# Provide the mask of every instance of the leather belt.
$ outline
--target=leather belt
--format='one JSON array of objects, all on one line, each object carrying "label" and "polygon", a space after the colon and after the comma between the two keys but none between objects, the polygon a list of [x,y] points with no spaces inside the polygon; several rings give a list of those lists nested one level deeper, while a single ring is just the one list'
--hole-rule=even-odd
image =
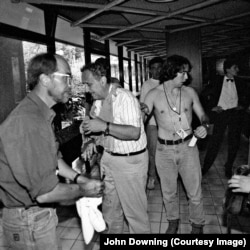
[{"label": "leather belt", "polygon": [[107,151],[106,152],[113,156],[132,156],[140,154],[146,151],[146,148],[143,149],[139,151],[133,152],[132,152],[124,154],[118,153]]},{"label": "leather belt", "polygon": [[192,138],[193,134],[189,134],[188,136],[183,139],[173,140],[165,140],[158,137],[158,140],[160,144],[171,145],[177,145],[184,142],[185,141],[186,141]]}]

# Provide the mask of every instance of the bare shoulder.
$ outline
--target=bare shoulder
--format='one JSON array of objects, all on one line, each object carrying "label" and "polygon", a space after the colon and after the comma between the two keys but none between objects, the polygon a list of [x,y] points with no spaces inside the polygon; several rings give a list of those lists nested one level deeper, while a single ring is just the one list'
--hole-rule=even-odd
[{"label": "bare shoulder", "polygon": [[193,97],[197,96],[197,92],[196,91],[193,87],[187,86],[183,86],[182,89],[183,93],[185,93],[191,97]]},{"label": "bare shoulder", "polygon": [[162,90],[162,86],[161,85],[157,86],[157,87],[152,89],[148,92],[148,96],[152,97],[150,98],[155,98]]}]

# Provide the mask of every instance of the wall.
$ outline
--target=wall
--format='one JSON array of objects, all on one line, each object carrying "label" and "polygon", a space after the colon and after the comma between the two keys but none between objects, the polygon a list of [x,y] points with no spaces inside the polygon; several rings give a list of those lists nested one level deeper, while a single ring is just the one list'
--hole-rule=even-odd
[{"label": "wall", "polygon": [[18,40],[2,37],[0,35],[0,49],[1,53],[0,60],[0,116],[0,124],[4,120],[11,111],[24,97],[26,92],[25,87],[24,59],[23,58],[22,42]]}]

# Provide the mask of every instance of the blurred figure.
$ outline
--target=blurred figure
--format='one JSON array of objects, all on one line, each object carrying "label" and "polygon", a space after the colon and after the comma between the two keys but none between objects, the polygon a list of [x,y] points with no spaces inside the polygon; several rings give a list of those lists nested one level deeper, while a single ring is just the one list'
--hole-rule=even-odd
[{"label": "blurred figure", "polygon": [[216,158],[227,127],[228,129],[227,135],[228,139],[228,149],[227,160],[225,164],[225,176],[229,178],[232,176],[232,169],[237,153],[239,147],[242,127],[243,120],[248,101],[247,96],[246,85],[241,79],[237,77],[239,70],[237,63],[234,59],[226,59],[223,66],[225,75],[223,76],[218,76],[213,83],[213,87],[210,93],[210,103],[211,109],[209,115],[210,115],[210,119],[214,124],[213,133],[210,139],[203,165],[202,174],[205,175],[208,171]]},{"label": "blurred figure", "polygon": [[[55,208],[57,203],[66,202],[72,203],[82,196],[98,197],[102,195],[103,185],[100,181],[88,179],[74,171],[64,162],[59,152],[52,127],[52,123],[55,113],[51,108],[57,103],[65,103],[68,101],[71,89],[71,71],[69,66],[65,59],[59,55],[45,54],[39,54],[30,61],[28,69],[28,80],[31,91],[10,114],[0,127],[0,167],[1,171],[0,182],[0,192],[2,201],[4,205],[2,222],[4,237],[12,250],[31,250],[35,249],[40,250],[55,250],[60,248],[56,232],[56,228],[58,221]],[[57,174],[75,182],[73,184],[68,184],[60,183]]]},{"label": "blurred figure", "polygon": [[228,181],[228,185],[230,188],[234,188],[232,190],[232,192],[237,192],[250,193],[250,176],[237,175],[233,175],[231,179]]},{"label": "blurred figure", "polygon": [[[152,116],[147,122],[145,125],[146,126],[147,144],[149,155],[148,177],[147,186],[148,189],[154,189],[155,187],[156,171],[155,160],[155,156],[157,140],[157,125],[154,116]],[[147,81],[143,83],[140,95],[140,102],[143,103],[148,92],[159,85],[159,80],[160,72],[162,68],[163,60],[159,57],[155,57],[149,61],[149,69],[151,76],[151,78],[147,80]]]},{"label": "blurred figure", "polygon": [[[228,184],[229,188],[232,188],[232,192],[234,192],[250,193],[250,174],[249,176],[250,168],[250,149],[249,147],[249,152],[248,165],[241,165],[233,169],[234,171],[232,178],[228,181]],[[249,198],[248,197],[250,203],[250,196]]]}]

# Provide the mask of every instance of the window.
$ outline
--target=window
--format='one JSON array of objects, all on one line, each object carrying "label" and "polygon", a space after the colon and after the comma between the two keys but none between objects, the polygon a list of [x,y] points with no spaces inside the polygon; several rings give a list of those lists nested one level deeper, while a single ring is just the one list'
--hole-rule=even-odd
[{"label": "window", "polygon": [[138,89],[140,92],[141,88],[141,84],[142,86],[141,79],[141,64],[139,61],[137,65],[138,73]]},{"label": "window", "polygon": [[131,69],[132,73],[131,71],[132,77],[132,90],[130,90],[134,93],[132,94],[136,94],[136,81],[135,66],[135,61],[133,60],[131,60]]},{"label": "window", "polygon": [[[46,53],[47,51],[47,46],[41,44],[24,41],[22,42],[23,48],[23,52],[24,62],[25,70],[26,80],[27,78],[27,72],[28,64],[31,59],[32,58],[36,55],[42,53]],[[26,83],[26,92],[30,91],[29,90],[29,89]]]},{"label": "window", "polygon": [[57,22],[56,29],[55,38],[59,40],[71,43],[82,46],[84,45],[83,36],[83,32],[81,28],[77,27],[71,27],[70,23],[66,21],[61,18],[57,18]]},{"label": "window", "polygon": [[129,73],[128,64],[128,60],[123,60],[123,64],[124,78],[124,88],[129,90]]},{"label": "window", "polygon": [[109,40],[110,50],[110,54],[118,56],[118,47],[117,47],[115,42],[111,40]]},{"label": "window", "polygon": [[42,34],[46,34],[45,33],[44,14],[43,11],[31,5],[24,3],[13,3],[12,4],[10,0],[1,0],[0,3],[0,22],[20,28]]},{"label": "window", "polygon": [[111,72],[111,77],[115,77],[115,78],[119,79],[119,65],[118,58],[119,57],[110,55]]},{"label": "window", "polygon": [[106,57],[101,55],[91,53],[91,62],[94,63],[97,59],[101,57],[104,58]]},{"label": "window", "polygon": [[72,96],[82,96],[85,91],[85,88],[81,80],[81,73],[80,69],[85,65],[85,58],[84,49],[79,47],[74,46],[62,43],[56,42],[56,53],[64,57],[68,62],[71,68],[72,73],[73,77],[72,90]]}]

